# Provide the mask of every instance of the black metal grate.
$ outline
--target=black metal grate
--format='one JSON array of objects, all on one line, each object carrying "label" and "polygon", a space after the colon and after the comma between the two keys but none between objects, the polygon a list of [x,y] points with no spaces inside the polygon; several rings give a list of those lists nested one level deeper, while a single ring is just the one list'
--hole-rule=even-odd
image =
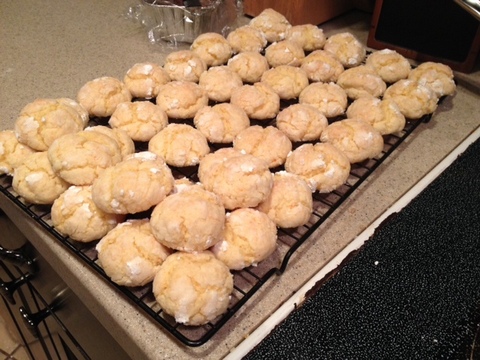
[{"label": "black metal grate", "polygon": [[[422,122],[430,121],[431,116],[429,115],[419,120],[408,121],[403,131],[397,134],[384,136],[384,151],[376,158],[352,165],[350,176],[345,184],[333,192],[324,194],[314,193],[314,211],[309,221],[306,225],[293,229],[278,229],[278,251],[268,259],[253,267],[234,272],[234,287],[228,311],[217,319],[203,326],[191,327],[176,323],[174,319],[163,312],[155,301],[151,289],[151,284],[136,288],[127,288],[113,283],[97,263],[96,242],[90,243],[80,243],[63,236],[53,228],[50,216],[50,206],[39,206],[26,203],[13,189],[11,176],[0,175],[0,191],[4,194],[18,206],[30,217],[103,277],[112,286],[118,289],[136,305],[148,314],[151,318],[182,343],[189,346],[199,346],[207,342],[274,274],[279,275],[285,271],[291,256],[327,219],[373,172]],[[187,168],[185,169],[173,169],[173,173],[177,178],[186,176],[196,181],[196,168]],[[145,144],[138,144],[139,150],[145,150]],[[96,124],[102,124],[102,120],[97,119]]]}]

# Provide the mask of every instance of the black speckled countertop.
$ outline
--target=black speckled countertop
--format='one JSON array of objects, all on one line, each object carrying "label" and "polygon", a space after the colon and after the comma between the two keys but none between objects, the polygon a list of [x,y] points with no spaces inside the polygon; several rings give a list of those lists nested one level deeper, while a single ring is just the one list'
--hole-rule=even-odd
[{"label": "black speckled countertop", "polygon": [[[480,354],[472,355],[472,348],[480,319],[480,176],[480,140],[477,140],[444,172],[400,212],[388,218],[358,252],[353,256],[329,279],[247,356],[247,360],[288,358],[303,359],[479,359]],[[475,349],[480,352],[478,343]]]}]

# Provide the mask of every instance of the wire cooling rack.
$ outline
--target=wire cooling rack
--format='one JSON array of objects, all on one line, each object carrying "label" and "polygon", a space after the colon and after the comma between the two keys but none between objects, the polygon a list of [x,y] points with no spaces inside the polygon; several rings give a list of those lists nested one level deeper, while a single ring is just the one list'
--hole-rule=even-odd
[{"label": "wire cooling rack", "polygon": [[[350,175],[346,183],[334,191],[322,194],[317,192],[313,194],[314,210],[308,223],[300,227],[292,229],[278,229],[278,244],[276,253],[256,266],[252,266],[240,271],[234,271],[234,289],[227,312],[206,325],[192,327],[176,323],[172,317],[162,311],[153,297],[151,284],[140,287],[132,288],[117,285],[109,278],[97,263],[97,253],[95,249],[96,242],[88,243],[80,243],[62,235],[53,227],[50,215],[50,206],[33,205],[26,202],[13,190],[11,177],[6,175],[0,176],[0,191],[20,208],[34,221],[40,224],[44,229],[103,277],[110,285],[118,289],[136,306],[144,311],[154,321],[160,324],[162,328],[182,343],[188,346],[199,346],[205,343],[227,323],[240,308],[274,275],[280,275],[286,270],[290,257],[302,244],[309,240],[311,236],[328,218],[388,157],[421,123],[429,121],[432,116],[428,115],[419,120],[408,121],[402,132],[384,136],[384,148],[381,154],[375,158],[367,160],[361,163],[352,164]],[[173,168],[172,172],[176,178],[187,177],[197,182],[196,168]],[[140,151],[145,149],[145,144],[137,144]],[[93,125],[102,123],[102,119],[97,119]],[[143,213],[138,215],[144,217],[150,215]]]}]

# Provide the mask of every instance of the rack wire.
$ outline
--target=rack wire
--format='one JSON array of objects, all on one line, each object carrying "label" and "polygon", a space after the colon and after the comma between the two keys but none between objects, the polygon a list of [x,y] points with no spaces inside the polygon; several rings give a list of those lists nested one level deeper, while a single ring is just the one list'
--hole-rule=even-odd
[{"label": "rack wire", "polygon": [[[313,234],[344,202],[399,146],[422,122],[428,122],[432,115],[428,115],[418,120],[407,121],[405,128],[399,133],[384,136],[384,148],[381,154],[375,158],[356,164],[352,164],[350,175],[346,183],[339,188],[329,193],[313,193],[314,210],[308,223],[295,229],[279,229],[277,251],[274,256],[258,264],[239,271],[234,271],[234,289],[227,312],[205,325],[192,327],[176,323],[172,317],[162,311],[156,302],[152,294],[151,283],[141,287],[132,288],[117,285],[109,278],[97,263],[96,242],[88,243],[80,243],[62,235],[53,227],[50,215],[50,206],[28,204],[12,189],[12,177],[5,175],[0,176],[0,191],[26,213],[31,219],[39,224],[56,239],[99,274],[112,286],[122,292],[134,305],[141,309],[155,322],[160,324],[162,328],[183,344],[192,347],[203,345],[213,337],[272,276],[280,276],[287,268],[288,262],[297,249],[311,238]],[[196,169],[182,169],[174,168],[173,172],[176,177],[187,177],[196,180]]]}]

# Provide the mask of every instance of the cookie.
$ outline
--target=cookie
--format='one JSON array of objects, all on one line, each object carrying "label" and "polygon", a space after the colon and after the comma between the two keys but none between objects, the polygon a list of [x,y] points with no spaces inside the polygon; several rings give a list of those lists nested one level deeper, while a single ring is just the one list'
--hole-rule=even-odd
[{"label": "cookie", "polygon": [[98,208],[92,200],[92,188],[90,184],[85,186],[71,186],[58,197],[53,203],[51,210],[51,217],[52,223],[56,230],[63,235],[80,242],[89,242],[101,239],[104,236],[118,224],[124,220],[124,216],[115,214],[107,213]]},{"label": "cookie", "polygon": [[216,102],[229,102],[233,89],[243,86],[243,82],[239,74],[227,66],[216,66],[209,69],[200,76],[199,84],[206,92],[210,100]]},{"label": "cookie", "polygon": [[232,270],[241,270],[247,267],[256,265],[270,256],[275,251],[277,243],[277,231],[275,223],[264,213],[252,208],[242,208],[233,211],[227,214],[223,239],[215,245],[211,249],[215,256],[224,263]]},{"label": "cookie", "polygon": [[261,80],[263,73],[269,69],[269,65],[267,59],[261,54],[257,52],[242,52],[232,57],[227,63],[228,67],[238,73],[244,83],[252,84]]},{"label": "cookie", "polygon": [[170,248],[177,250],[191,252],[207,250],[221,239],[225,221],[225,210],[218,196],[211,192],[206,190],[199,186],[190,186],[185,188],[181,191],[170,195],[153,209],[151,217],[151,225],[152,231],[157,241]]},{"label": "cookie", "polygon": [[174,180],[170,169],[161,157],[149,152],[144,151],[131,155],[124,160],[104,170],[93,183],[92,188],[92,198],[95,204],[104,212],[116,214],[134,214],[148,210],[162,201],[172,191]]},{"label": "cookie", "polygon": [[83,127],[87,126],[87,125],[89,121],[90,120],[88,111],[81,105],[76,101],[72,99],[68,98],[59,98],[57,99],[56,99],[59,103],[68,107],[69,107],[69,110],[72,109],[74,110],[75,114],[80,116],[81,122]]},{"label": "cookie", "polygon": [[190,49],[204,61],[207,67],[225,65],[233,53],[232,47],[223,35],[212,32],[206,32],[208,33],[203,33],[196,37],[190,47]]},{"label": "cookie", "polygon": [[198,173],[199,178],[205,189],[218,195],[227,211],[243,207],[255,207],[269,195],[273,184],[273,177],[266,162],[252,155],[243,153],[234,149],[222,152],[221,155],[214,153],[208,155],[201,161]]},{"label": "cookie", "polygon": [[289,28],[286,31],[285,39],[296,42],[302,47],[304,51],[309,52],[317,50],[322,49],[326,41],[326,37],[322,29],[312,24],[302,24],[300,25],[296,25]]},{"label": "cookie", "polygon": [[319,110],[322,114],[328,118],[339,116],[344,114],[348,104],[348,98],[344,89],[335,83],[324,83],[316,82],[309,85],[302,91],[299,97],[299,103],[313,106]]},{"label": "cookie", "polygon": [[151,139],[148,144],[148,150],[162,157],[168,165],[179,167],[193,166],[197,165],[204,156],[211,151],[206,138],[198,129],[186,124],[171,123]]},{"label": "cookie", "polygon": [[107,123],[114,129],[119,129],[126,132],[133,141],[147,142],[157,133],[167,126],[168,122],[168,117],[165,111],[158,106],[149,101],[138,101],[134,102],[128,102],[119,104]]},{"label": "cookie", "polygon": [[80,112],[76,107],[71,105],[64,99],[37,99],[26,105],[21,111],[15,122],[14,127],[15,134],[19,142],[37,151],[46,151],[53,141],[66,134],[74,133],[83,130],[87,123],[84,114]]},{"label": "cookie", "polygon": [[87,110],[90,116],[99,117],[109,117],[114,111],[117,105],[123,102],[127,102],[132,100],[132,95],[125,84],[117,78],[105,76],[91,80],[84,84],[79,90],[77,94],[77,102]]},{"label": "cookie", "polygon": [[234,54],[245,52],[255,52],[259,53],[262,52],[267,44],[267,40],[265,34],[259,29],[249,25],[245,25],[235,29],[228,34],[226,38],[230,45]]},{"label": "cookie", "polygon": [[270,67],[276,67],[282,65],[301,66],[302,61],[305,57],[305,53],[302,47],[295,42],[288,40],[282,40],[282,41],[271,43],[265,50],[265,57],[269,63]]},{"label": "cookie", "polygon": [[324,50],[315,50],[307,55],[302,62],[301,67],[306,73],[310,81],[315,82],[336,82],[340,74],[344,71],[344,67],[340,61],[335,56],[329,52]]},{"label": "cookie", "polygon": [[204,187],[199,183],[195,183],[190,179],[186,177],[182,177],[182,178],[175,179],[174,182],[173,188],[170,194],[172,194],[180,192],[192,186],[197,186]]},{"label": "cookie", "polygon": [[55,173],[69,183],[73,185],[87,185],[92,184],[99,174],[107,168],[114,165],[122,160],[122,155],[118,142],[109,136],[97,131],[82,131],[72,134],[67,134],[55,140],[49,148],[47,152],[49,160]]},{"label": "cookie", "polygon": [[332,53],[342,64],[346,68],[348,68],[360,65],[366,59],[366,48],[351,32],[341,32],[328,37],[323,48],[323,49]]},{"label": "cookie", "polygon": [[411,64],[404,56],[394,50],[388,49],[384,49],[375,51],[368,55],[366,59],[366,65],[372,67],[376,72],[385,82],[390,84],[402,79],[407,78],[411,70]]},{"label": "cookie", "polygon": [[209,251],[192,253],[176,252],[167,257],[157,273],[153,281],[153,293],[158,304],[166,313],[174,317],[175,322],[191,326],[196,326],[206,324],[227,311],[233,287],[233,276],[227,266],[219,260]]},{"label": "cookie", "polygon": [[331,144],[325,143],[305,143],[294,150],[287,158],[285,165],[285,171],[298,175],[304,179],[313,191],[317,191],[321,193],[325,193],[333,191],[343,185],[348,179],[351,167],[348,157],[341,151]]},{"label": "cookie", "polygon": [[386,99],[382,100],[378,98],[365,96],[354,101],[347,109],[346,114],[348,118],[355,118],[365,121],[371,125],[383,135],[391,134],[401,131],[405,127],[406,121],[405,117],[401,112],[397,104],[391,99]]},{"label": "cookie", "polygon": [[291,26],[291,25],[285,16],[275,10],[271,8],[266,8],[259,14],[250,20],[249,25],[253,27],[258,29],[264,33],[267,41],[273,43],[285,39],[286,33]]},{"label": "cookie", "polygon": [[301,176],[283,171],[281,171],[274,174],[274,181],[272,191],[269,197],[263,202],[258,205],[256,209],[266,214],[278,227],[285,228],[295,228],[304,225],[308,222],[313,211],[313,205],[312,190],[308,184]]},{"label": "cookie", "polygon": [[127,133],[127,132],[122,129],[115,128],[111,128],[106,126],[100,125],[95,125],[97,126],[92,126],[85,128],[85,131],[94,131],[102,133],[108,136],[117,142],[121,153],[122,159],[135,152],[135,145],[133,141]]},{"label": "cookie", "polygon": [[24,160],[22,164],[15,168],[13,175],[12,186],[14,191],[29,203],[36,204],[51,204],[70,186],[67,182],[55,174],[50,163],[46,152],[36,152],[27,156]]},{"label": "cookie", "polygon": [[348,97],[353,100],[357,99],[363,96],[368,96],[381,97],[386,89],[386,84],[381,77],[377,74],[373,68],[365,65],[362,65],[347,69],[339,75],[336,83],[344,89]]},{"label": "cookie", "polygon": [[172,81],[188,81],[198,83],[201,74],[207,70],[207,66],[203,59],[191,50],[178,50],[168,54],[165,59],[164,68]]},{"label": "cookie", "polygon": [[194,125],[206,138],[210,143],[231,143],[238,134],[245,129],[250,126],[250,120],[243,109],[233,104],[227,103],[221,103],[211,106],[207,106],[198,111],[194,119]]},{"label": "cookie", "polygon": [[292,142],[298,142],[318,140],[322,132],[328,126],[328,120],[322,112],[314,106],[306,104],[293,104],[280,111],[276,118],[276,125]]},{"label": "cookie", "polygon": [[24,161],[27,156],[36,152],[36,151],[26,145],[20,143],[15,135],[15,132],[12,130],[4,130],[0,132],[0,175],[2,174],[13,175],[14,169],[21,165]]},{"label": "cookie", "polygon": [[309,80],[305,71],[300,68],[289,65],[281,65],[270,69],[262,74],[261,81],[267,84],[279,95],[280,99],[287,100],[298,98],[302,90],[309,85]]},{"label": "cookie", "polygon": [[384,99],[391,99],[398,105],[402,114],[408,119],[419,119],[425,115],[433,113],[436,109],[438,104],[438,98],[435,92],[431,88],[416,81],[408,79],[401,79],[387,88],[384,94]]},{"label": "cookie", "polygon": [[431,88],[439,98],[448,95],[453,95],[456,89],[456,85],[454,79],[454,75],[452,69],[447,65],[441,63],[428,61],[420,64],[409,73],[408,79],[419,82],[421,84]]},{"label": "cookie", "polygon": [[224,147],[210,153],[202,159],[199,165],[198,170],[198,178],[203,179],[207,178],[212,169],[221,164],[229,158],[241,156],[244,155],[239,151],[231,147]]},{"label": "cookie", "polygon": [[384,142],[381,133],[371,125],[364,121],[356,119],[348,119],[348,118],[330,124],[322,133],[320,139],[322,142],[331,144],[343,152],[348,158],[351,163],[357,163],[380,155],[383,150]]},{"label": "cookie", "polygon": [[150,99],[155,98],[158,94],[160,86],[170,81],[171,80],[165,69],[160,65],[150,62],[135,63],[127,72],[124,77],[123,81],[133,98]]},{"label": "cookie", "polygon": [[208,96],[205,90],[200,86],[194,82],[182,81],[173,81],[161,86],[159,94],[156,99],[156,104],[164,111],[165,111],[169,118],[180,119],[184,119],[193,118],[198,110],[204,106],[208,105]]},{"label": "cookie", "polygon": [[140,219],[138,220],[130,220],[119,224],[105,235],[96,246],[98,257],[98,263],[112,281],[118,285],[131,287],[142,286],[152,282],[156,274],[160,269],[162,264],[171,253],[172,251],[157,242],[152,233],[150,227],[149,219]]},{"label": "cookie", "polygon": [[242,108],[251,119],[260,120],[268,120],[273,118],[278,114],[280,107],[280,97],[270,86],[263,82],[259,82],[252,85],[244,85],[241,87],[233,90],[230,102],[233,104]]},{"label": "cookie", "polygon": [[292,144],[287,135],[277,128],[273,126],[269,126],[263,127],[258,125],[254,125],[247,128],[239,133],[235,138],[233,142],[233,147],[243,153],[250,154],[258,158],[263,160],[267,163],[269,168],[274,168],[284,164],[286,158],[292,149]]}]

